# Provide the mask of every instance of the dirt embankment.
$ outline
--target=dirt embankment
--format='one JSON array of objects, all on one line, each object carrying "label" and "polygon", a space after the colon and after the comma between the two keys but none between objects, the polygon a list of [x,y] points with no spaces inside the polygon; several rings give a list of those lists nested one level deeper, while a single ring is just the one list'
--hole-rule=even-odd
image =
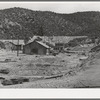
[{"label": "dirt embankment", "polygon": [[78,74],[77,74],[76,78],[72,78],[74,79],[70,82],[71,84],[70,85],[73,89],[73,87],[76,88],[100,88],[100,52],[95,52],[91,54],[91,55],[85,62],[82,66],[83,70],[85,69],[85,71],[81,72]]}]

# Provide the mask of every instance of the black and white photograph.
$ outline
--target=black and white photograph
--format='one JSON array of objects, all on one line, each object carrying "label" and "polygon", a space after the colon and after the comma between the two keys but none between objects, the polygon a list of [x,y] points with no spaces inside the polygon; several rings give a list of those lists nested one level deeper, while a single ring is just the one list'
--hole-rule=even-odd
[{"label": "black and white photograph", "polygon": [[27,88],[31,89],[38,88],[61,88],[65,89],[90,88],[100,88],[100,2],[30,2],[0,2],[0,88],[14,88],[12,89],[19,88]]}]

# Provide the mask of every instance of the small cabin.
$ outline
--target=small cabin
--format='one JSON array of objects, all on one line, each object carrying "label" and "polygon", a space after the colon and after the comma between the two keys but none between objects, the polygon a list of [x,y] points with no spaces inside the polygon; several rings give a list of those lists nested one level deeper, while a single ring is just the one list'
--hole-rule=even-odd
[{"label": "small cabin", "polygon": [[23,46],[23,53],[26,54],[32,54],[41,55],[45,55],[49,53],[49,51],[50,47],[44,43],[40,41],[34,41],[32,42],[31,42]]}]

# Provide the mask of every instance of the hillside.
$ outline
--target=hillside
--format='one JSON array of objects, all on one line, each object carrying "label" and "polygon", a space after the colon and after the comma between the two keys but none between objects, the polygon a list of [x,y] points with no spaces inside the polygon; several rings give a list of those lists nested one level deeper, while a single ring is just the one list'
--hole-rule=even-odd
[{"label": "hillside", "polygon": [[79,12],[71,14],[62,14],[61,16],[66,20],[68,20],[74,23],[75,24],[79,25],[82,29],[81,32],[78,32],[73,35],[82,35],[83,36],[84,35],[89,36],[93,35],[91,36],[97,35],[95,36],[99,36],[100,30],[100,12],[90,11],[91,12],[88,11],[86,12]]},{"label": "hillside", "polygon": [[11,38],[15,39],[19,37],[19,38],[24,39],[29,39],[27,38],[34,36],[32,35],[50,36],[54,35],[56,36],[60,35],[59,36],[79,36],[89,35],[88,36],[94,35],[92,36],[97,35],[99,36],[100,28],[100,12],[81,12],[70,14],[58,14],[53,12],[45,11],[33,11],[28,9],[20,8],[16,8],[17,7],[8,9],[0,10],[0,38],[8,39],[8,38],[12,39]]}]

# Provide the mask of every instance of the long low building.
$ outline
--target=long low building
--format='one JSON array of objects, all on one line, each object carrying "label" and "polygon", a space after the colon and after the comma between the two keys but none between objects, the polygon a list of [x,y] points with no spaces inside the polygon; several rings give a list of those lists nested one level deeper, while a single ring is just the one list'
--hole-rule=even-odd
[{"label": "long low building", "polygon": [[[16,40],[6,39],[0,39],[0,43],[1,41],[4,46],[4,49],[9,50],[22,50],[23,49],[24,41],[25,40],[18,40],[20,41]],[[1,45],[0,46],[2,49]]]},{"label": "long low building", "polygon": [[[0,39],[1,42],[10,42],[16,45],[18,44],[18,40],[16,39],[11,40],[13,39]],[[20,39],[19,40],[19,45],[24,45],[24,40]]]}]

